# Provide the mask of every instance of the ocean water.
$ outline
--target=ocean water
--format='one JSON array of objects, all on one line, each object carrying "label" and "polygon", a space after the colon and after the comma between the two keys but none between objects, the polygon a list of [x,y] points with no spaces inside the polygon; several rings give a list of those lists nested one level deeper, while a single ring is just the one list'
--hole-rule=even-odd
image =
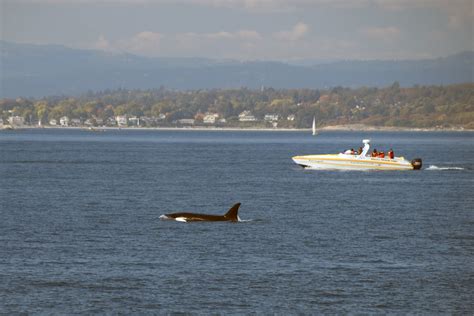
[{"label": "ocean water", "polygon": [[[351,313],[360,314],[474,314],[474,132],[326,132],[314,137],[305,132],[161,131],[109,130],[102,134],[79,130],[37,130],[0,131],[0,313],[83,314],[103,313],[144,314],[318,314]],[[332,153],[359,147],[363,138],[370,138],[377,149],[386,150],[390,148],[409,159],[421,156],[424,166],[422,171],[319,171],[303,170],[291,161],[291,156],[314,153]],[[161,214],[179,211],[222,214],[236,202],[242,203],[239,223],[185,223],[159,220]]]}]

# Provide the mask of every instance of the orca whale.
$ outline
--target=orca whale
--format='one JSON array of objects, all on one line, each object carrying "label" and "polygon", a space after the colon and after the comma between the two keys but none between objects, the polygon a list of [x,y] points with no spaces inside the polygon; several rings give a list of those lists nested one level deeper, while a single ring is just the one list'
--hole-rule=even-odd
[{"label": "orca whale", "polygon": [[184,213],[186,212],[178,213],[173,213],[161,215],[159,219],[169,220],[173,220],[183,222],[206,221],[226,221],[237,222],[241,219],[238,216],[238,210],[241,204],[242,203],[237,203],[228,210],[226,214],[222,215],[215,215],[192,213]]}]

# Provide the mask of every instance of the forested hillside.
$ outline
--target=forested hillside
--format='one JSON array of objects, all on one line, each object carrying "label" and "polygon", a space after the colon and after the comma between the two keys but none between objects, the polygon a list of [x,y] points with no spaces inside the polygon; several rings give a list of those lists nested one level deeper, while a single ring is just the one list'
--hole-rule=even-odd
[{"label": "forested hillside", "polygon": [[[79,97],[50,97],[39,99],[28,99],[24,98],[0,100],[0,113],[5,124],[11,116],[23,117],[26,124],[36,125],[40,119],[43,125],[47,125],[51,120],[58,120],[62,117],[74,119],[81,124],[104,125],[113,126],[116,116],[124,116],[135,119],[126,125],[138,124],[142,126],[177,126],[180,119],[194,119],[193,125],[207,125],[203,120],[206,115],[211,114],[221,119],[209,125],[228,127],[264,127],[273,126],[293,128],[309,128],[314,115],[319,127],[344,124],[364,124],[372,126],[417,127],[421,128],[438,127],[444,128],[459,127],[474,129],[474,83],[445,86],[418,86],[403,88],[396,82],[385,88],[365,87],[354,89],[339,87],[325,90],[297,89],[274,89],[270,88],[255,90],[246,89],[174,91],[162,88],[149,90],[127,90],[123,89],[85,94]],[[256,118],[252,121],[242,121],[238,116],[245,111]]]}]

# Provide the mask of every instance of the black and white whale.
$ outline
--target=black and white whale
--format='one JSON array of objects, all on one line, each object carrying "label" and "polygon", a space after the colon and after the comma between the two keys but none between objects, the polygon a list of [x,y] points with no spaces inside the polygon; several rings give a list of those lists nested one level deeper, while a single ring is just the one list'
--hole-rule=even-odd
[{"label": "black and white whale", "polygon": [[237,222],[241,220],[238,216],[238,211],[241,203],[237,203],[229,209],[226,214],[222,215],[215,215],[192,213],[185,213],[187,212],[165,214],[160,216],[160,219],[168,220],[172,220],[184,222],[201,221],[226,221]]}]

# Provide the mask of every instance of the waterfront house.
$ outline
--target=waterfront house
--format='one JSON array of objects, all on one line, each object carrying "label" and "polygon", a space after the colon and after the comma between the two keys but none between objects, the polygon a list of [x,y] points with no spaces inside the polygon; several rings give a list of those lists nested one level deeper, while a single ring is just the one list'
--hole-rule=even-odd
[{"label": "waterfront house", "polygon": [[195,121],[194,119],[179,119],[181,120],[177,120],[178,125],[179,124],[186,125],[194,125]]},{"label": "waterfront house", "polygon": [[115,119],[118,126],[121,127],[126,127],[128,125],[127,116],[125,115],[117,115]]},{"label": "waterfront house", "polygon": [[278,121],[279,119],[279,115],[277,114],[267,114],[264,116],[264,120],[269,122]]},{"label": "waterfront house", "polygon": [[70,120],[71,126],[80,126],[81,124],[81,120],[77,118],[74,118]]},{"label": "waterfront house", "polygon": [[117,122],[115,118],[113,117],[108,117],[105,121],[105,125],[108,126],[116,126],[117,124]]},{"label": "waterfront house", "polygon": [[157,119],[156,117],[151,117],[145,116],[140,118],[140,121],[143,122],[144,125],[148,126],[152,126],[156,123]]},{"label": "waterfront house", "polygon": [[66,116],[62,116],[64,117],[61,117],[59,122],[61,126],[65,127],[69,126],[70,121],[68,117]]},{"label": "waterfront house", "polygon": [[258,121],[257,120],[253,114],[249,111],[244,111],[239,114],[239,121],[243,122],[256,121]]},{"label": "waterfront house", "polygon": [[24,125],[25,121],[23,117],[19,116],[10,116],[8,119],[9,124],[12,126],[20,126]]},{"label": "waterfront house", "polygon": [[203,123],[208,124],[215,124],[216,120],[219,116],[219,114],[215,113],[206,113],[206,114],[203,119]]},{"label": "waterfront house", "polygon": [[140,118],[136,116],[135,116],[128,118],[128,120],[129,124],[135,126],[139,126],[140,124]]}]

